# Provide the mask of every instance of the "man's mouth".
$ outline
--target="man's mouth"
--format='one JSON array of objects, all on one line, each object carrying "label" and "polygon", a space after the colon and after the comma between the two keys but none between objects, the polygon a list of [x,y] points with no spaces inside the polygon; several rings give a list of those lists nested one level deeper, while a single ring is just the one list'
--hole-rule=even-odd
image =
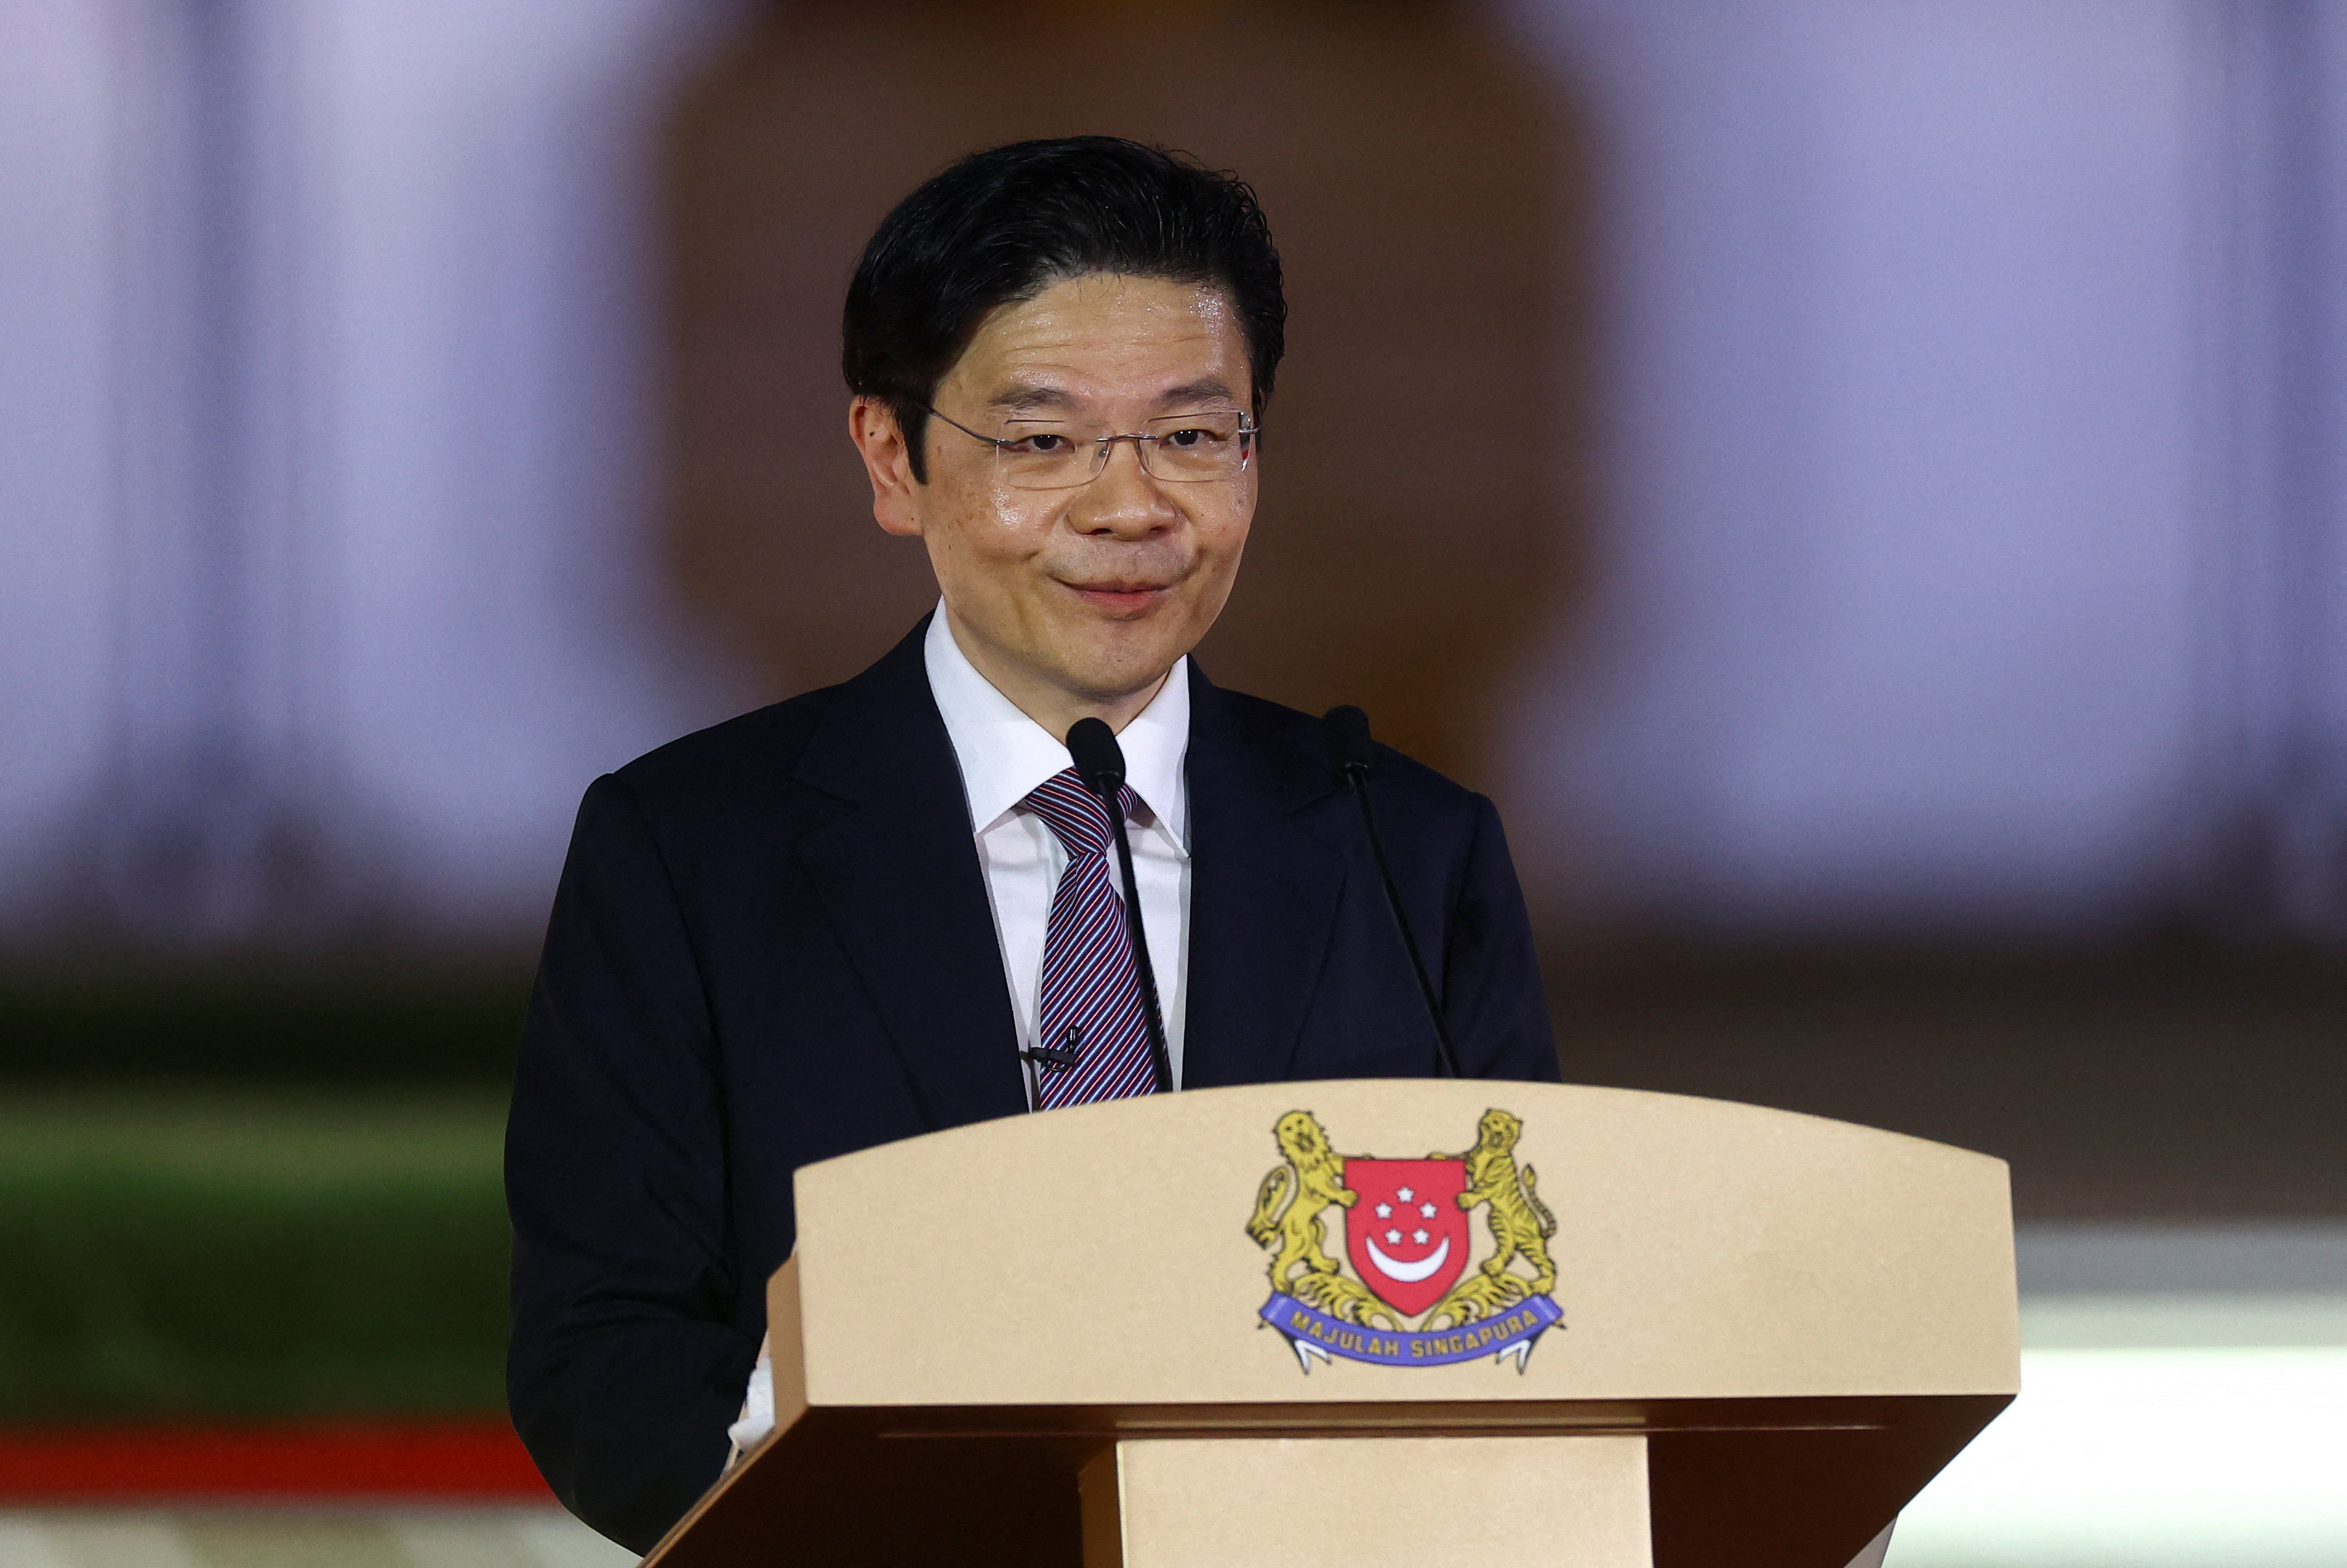
[{"label": "man's mouth", "polygon": [[1129,611],[1151,608],[1171,592],[1171,585],[1145,582],[1128,582],[1111,579],[1096,582],[1065,582],[1061,583],[1084,602],[1097,609]]}]

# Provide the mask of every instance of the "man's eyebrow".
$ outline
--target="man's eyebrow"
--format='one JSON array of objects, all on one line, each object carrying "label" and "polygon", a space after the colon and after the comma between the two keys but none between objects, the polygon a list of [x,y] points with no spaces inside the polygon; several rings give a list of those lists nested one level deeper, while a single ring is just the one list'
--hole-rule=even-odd
[{"label": "man's eyebrow", "polygon": [[1158,400],[1160,406],[1199,402],[1218,398],[1232,402],[1237,401],[1235,395],[1227,384],[1219,378],[1208,376],[1174,387],[1162,394]]},{"label": "man's eyebrow", "polygon": [[1015,413],[1046,409],[1066,411],[1076,407],[1076,400],[1068,393],[1059,388],[1030,385],[1014,385],[996,395],[990,401],[990,406]]}]

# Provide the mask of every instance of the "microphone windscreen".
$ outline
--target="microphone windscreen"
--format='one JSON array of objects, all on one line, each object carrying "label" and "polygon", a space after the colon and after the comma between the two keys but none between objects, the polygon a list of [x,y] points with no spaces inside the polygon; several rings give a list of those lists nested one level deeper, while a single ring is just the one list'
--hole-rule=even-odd
[{"label": "microphone windscreen", "polygon": [[1096,716],[1079,720],[1068,732],[1066,742],[1075,768],[1088,787],[1105,799],[1111,797],[1125,780],[1125,764],[1119,743],[1111,728]]},{"label": "microphone windscreen", "polygon": [[1324,736],[1331,761],[1341,770],[1370,767],[1374,761],[1374,750],[1368,719],[1362,708],[1348,704],[1330,709],[1323,717]]}]

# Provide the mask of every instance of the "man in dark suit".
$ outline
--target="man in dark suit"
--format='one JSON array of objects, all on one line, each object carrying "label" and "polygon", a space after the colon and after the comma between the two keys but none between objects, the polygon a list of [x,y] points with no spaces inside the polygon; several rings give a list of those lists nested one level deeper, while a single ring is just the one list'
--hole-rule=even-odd
[{"label": "man in dark suit", "polygon": [[[646,1550],[720,1473],[764,1335],[764,1282],[793,1250],[792,1172],[807,1163],[972,1122],[1159,1088],[1432,1073],[1437,1049],[1354,806],[1309,717],[1213,686],[1187,658],[1226,600],[1255,507],[1255,435],[1284,343],[1278,261],[1250,191],[1235,181],[1127,141],[1080,138],[1006,148],[963,161],[910,196],[875,235],[850,289],[845,330],[851,436],[868,466],[881,527],[924,538],[942,589],[939,609],[864,674],[680,740],[596,782],[587,793],[555,905],[517,1078],[506,1168],[515,1240],[509,1389],[516,1425],[562,1501],[613,1540]],[[1491,803],[1385,750],[1374,775],[1394,874],[1467,1075],[1553,1081],[1558,1071],[1521,894]],[[1071,774],[1064,736],[1085,717],[1118,731],[1129,765],[1122,795],[1144,943],[1133,941],[1105,804]]]}]

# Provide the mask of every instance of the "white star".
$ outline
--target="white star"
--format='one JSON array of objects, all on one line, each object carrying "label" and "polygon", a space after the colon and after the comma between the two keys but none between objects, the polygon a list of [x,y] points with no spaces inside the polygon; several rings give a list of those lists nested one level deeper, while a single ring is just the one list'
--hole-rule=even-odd
[{"label": "white star", "polygon": [[1396,1229],[1389,1229],[1386,1233],[1386,1238],[1389,1244],[1398,1244],[1401,1238],[1401,1233]]},{"label": "white star", "polygon": [[1430,1239],[1430,1233],[1422,1227],[1412,1232],[1414,1241],[1420,1245],[1427,1244]]},{"label": "white star", "polygon": [[1406,1186],[1399,1190],[1397,1195],[1400,1201],[1406,1204],[1411,1202],[1414,1197],[1413,1191]]},{"label": "white star", "polygon": [[1420,1205],[1420,1212],[1423,1216],[1432,1218],[1436,1212],[1436,1206],[1430,1202]]},{"label": "white star", "polygon": [[1378,1204],[1374,1211],[1380,1219],[1389,1218],[1391,1214],[1391,1205],[1385,1204]]}]

